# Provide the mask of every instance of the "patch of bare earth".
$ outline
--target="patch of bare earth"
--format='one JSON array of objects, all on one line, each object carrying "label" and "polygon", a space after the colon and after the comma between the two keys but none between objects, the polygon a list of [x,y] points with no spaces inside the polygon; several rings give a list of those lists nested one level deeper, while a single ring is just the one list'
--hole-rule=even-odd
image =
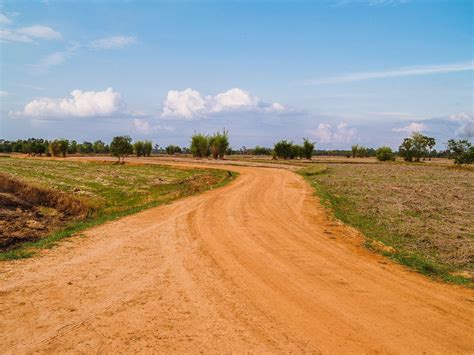
[{"label": "patch of bare earth", "polygon": [[24,242],[37,240],[50,234],[55,230],[72,220],[85,218],[90,208],[81,201],[66,194],[55,190],[41,188],[22,181],[17,178],[4,174],[0,174],[0,251],[6,251]]}]

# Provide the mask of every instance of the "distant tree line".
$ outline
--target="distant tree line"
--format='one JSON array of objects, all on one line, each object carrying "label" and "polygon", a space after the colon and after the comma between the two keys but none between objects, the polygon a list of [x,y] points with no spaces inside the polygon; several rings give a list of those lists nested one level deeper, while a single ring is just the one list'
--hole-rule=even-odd
[{"label": "distant tree line", "polygon": [[404,139],[396,152],[386,145],[376,149],[368,148],[358,144],[353,145],[350,150],[325,150],[315,149],[315,143],[304,138],[302,144],[296,144],[291,141],[283,140],[276,142],[272,148],[257,146],[250,148],[243,147],[235,150],[230,147],[228,131],[224,130],[210,135],[199,133],[192,135],[189,147],[181,147],[171,144],[166,147],[161,147],[157,144],[153,145],[150,140],[132,142],[132,138],[128,136],[120,136],[114,137],[111,143],[107,144],[100,139],[93,142],[85,141],[79,144],[76,140],[58,139],[50,140],[34,138],[11,141],[0,139],[0,153],[22,153],[34,156],[42,156],[65,157],[72,154],[109,154],[117,157],[119,161],[123,161],[126,156],[133,154],[139,157],[143,156],[148,157],[152,154],[191,154],[195,157],[204,158],[211,156],[215,159],[223,159],[225,155],[239,154],[244,155],[271,156],[275,159],[310,159],[314,156],[343,156],[355,158],[374,157],[381,161],[387,161],[394,160],[397,155],[408,162],[416,162],[437,157],[453,159],[456,164],[469,164],[474,163],[474,147],[468,140],[449,140],[446,145],[447,149],[439,151],[434,149],[436,142],[434,138],[417,133]]}]

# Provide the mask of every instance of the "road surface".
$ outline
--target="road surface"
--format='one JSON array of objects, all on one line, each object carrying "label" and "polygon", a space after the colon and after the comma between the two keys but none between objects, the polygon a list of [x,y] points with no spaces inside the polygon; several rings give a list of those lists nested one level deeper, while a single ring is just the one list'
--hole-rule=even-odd
[{"label": "road surface", "polygon": [[361,247],[362,238],[354,231],[329,219],[305,181],[293,172],[283,169],[234,166],[227,168],[241,172],[240,177],[225,187],[142,212],[89,230],[34,258],[0,263],[0,353],[59,352],[109,353],[146,351],[179,352],[240,351],[265,352],[311,351],[327,353],[346,352],[418,353],[423,352],[474,353],[474,291],[465,288],[434,282]]}]

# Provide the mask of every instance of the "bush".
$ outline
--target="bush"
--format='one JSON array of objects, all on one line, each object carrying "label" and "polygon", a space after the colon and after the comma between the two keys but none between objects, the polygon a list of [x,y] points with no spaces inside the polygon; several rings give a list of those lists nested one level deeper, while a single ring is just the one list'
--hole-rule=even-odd
[{"label": "bush", "polygon": [[394,160],[394,155],[391,148],[386,146],[382,146],[376,150],[376,158],[380,161],[387,161]]},{"label": "bush", "polygon": [[151,156],[151,154],[153,147],[152,141],[148,140],[145,140],[143,144],[143,152],[144,156],[149,157]]},{"label": "bush", "polygon": [[209,148],[209,137],[200,133],[195,133],[191,138],[191,144],[190,149],[193,156],[193,157],[197,157],[201,158],[209,156],[210,153]]},{"label": "bush", "polygon": [[315,144],[314,143],[309,141],[307,138],[303,138],[303,154],[305,158],[310,160],[312,157],[315,146]]},{"label": "bush", "polygon": [[216,133],[208,139],[209,147],[210,151],[214,159],[219,159],[217,158],[223,159],[226,152],[229,147],[228,133],[225,129],[222,134],[219,132]]},{"label": "bush", "polygon": [[144,155],[144,143],[141,141],[136,141],[133,145],[133,150],[136,156],[139,157]]},{"label": "bush", "polygon": [[274,144],[274,152],[276,157],[279,158],[286,159],[290,159],[292,156],[292,149],[293,143],[285,140],[282,140]]},{"label": "bush", "polygon": [[182,151],[180,147],[178,146],[172,145],[168,145],[166,148],[166,152],[168,155],[172,155],[176,153],[181,153]]},{"label": "bush", "polygon": [[456,140],[452,139],[448,141],[447,147],[450,154],[454,159],[454,164],[470,164],[474,163],[474,148],[469,141],[465,140]]}]

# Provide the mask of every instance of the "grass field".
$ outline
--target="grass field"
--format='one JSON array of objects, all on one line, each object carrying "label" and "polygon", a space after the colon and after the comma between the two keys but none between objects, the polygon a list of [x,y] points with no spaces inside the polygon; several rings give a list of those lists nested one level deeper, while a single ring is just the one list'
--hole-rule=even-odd
[{"label": "grass field", "polygon": [[[226,171],[211,169],[196,169],[172,167],[161,165],[134,165],[130,164],[120,165],[110,163],[67,161],[55,161],[43,159],[27,159],[1,158],[0,163],[0,171],[23,181],[39,187],[63,192],[78,199],[90,209],[88,217],[77,220],[72,220],[58,228],[44,238],[22,244],[18,247],[0,253],[0,259],[6,259],[26,257],[34,253],[35,249],[50,247],[58,240],[88,227],[154,206],[170,202],[176,199],[223,185],[233,178]],[[34,211],[37,216],[39,211]]]},{"label": "grass field", "polygon": [[334,164],[303,169],[299,172],[310,181],[323,201],[333,209],[335,217],[359,229],[368,239],[365,245],[423,273],[457,283],[471,283],[474,272],[474,170],[460,169],[424,164],[407,164],[389,163],[385,164]]}]

